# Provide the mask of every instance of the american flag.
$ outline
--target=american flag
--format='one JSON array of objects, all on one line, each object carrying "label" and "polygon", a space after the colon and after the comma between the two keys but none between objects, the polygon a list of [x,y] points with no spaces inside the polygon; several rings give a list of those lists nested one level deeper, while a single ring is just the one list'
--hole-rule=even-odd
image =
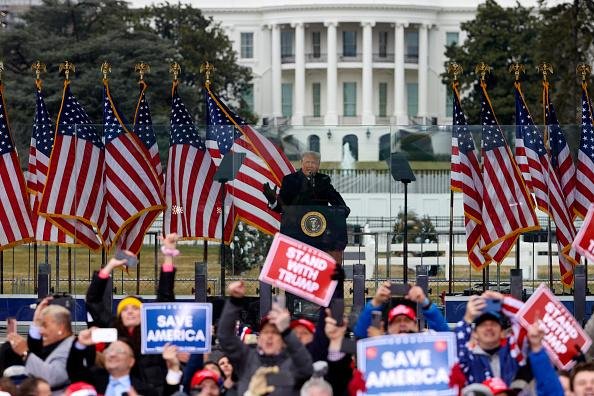
[{"label": "american flag", "polygon": [[[150,161],[159,181],[161,192],[163,194],[163,172],[157,143],[153,127],[150,110],[148,103],[145,96],[145,92],[148,87],[144,81],[140,81],[140,92],[134,117],[134,122],[133,133],[140,139],[150,156]],[[137,253],[141,250],[144,236],[154,221],[158,214],[155,210],[154,212],[144,213],[130,223],[121,237],[121,248]]]},{"label": "american flag", "polygon": [[578,154],[576,174],[576,182],[574,208],[578,215],[584,219],[591,203],[594,203],[594,132],[591,105],[587,90],[587,86],[584,82],[582,85],[582,130]]},{"label": "american flag", "polygon": [[4,99],[4,87],[0,82],[0,251],[32,240],[34,234],[31,222],[31,214],[28,200],[26,183],[20,165],[16,148],[11,136]]},{"label": "american flag", "polygon": [[269,210],[267,201],[262,191],[262,184],[267,183],[273,186],[280,186],[284,175],[294,172],[294,168],[283,153],[267,139],[252,128],[236,115],[219,99],[207,87],[205,92],[208,116],[208,124],[206,145],[217,167],[224,156],[229,151],[246,153],[246,157],[235,179],[227,184],[228,197],[232,198],[232,207],[225,214],[232,213],[225,220],[225,241],[230,241],[234,226],[239,218],[264,232],[271,234],[278,232],[280,224],[280,216],[276,213]]},{"label": "american flag", "polygon": [[[126,124],[112,99],[107,81],[104,81],[104,119],[105,157],[105,192],[107,207],[108,227],[104,238],[107,248],[111,248],[122,234],[128,230],[128,226],[142,215],[152,216],[147,228],[160,213],[165,208],[159,180],[151,161],[151,157],[148,151],[138,137],[127,129]],[[140,243],[131,243],[127,241],[125,248],[134,249],[132,253],[138,253],[142,244],[142,239],[146,229],[140,231]]]},{"label": "american flag", "polygon": [[464,208],[468,258],[474,268],[481,269],[490,262],[490,258],[484,256],[481,250],[482,243],[481,236],[483,226],[482,217],[482,203],[483,185],[480,167],[475,149],[475,145],[464,114],[461,107],[457,84],[452,86],[454,91],[453,104],[452,162],[451,169],[451,187],[453,191],[462,192]]},{"label": "american flag", "polygon": [[144,81],[140,81],[140,92],[136,108],[134,119],[134,124],[133,131],[140,139],[149,152],[150,156],[150,160],[161,183],[163,183],[163,171],[156,138],[152,122],[151,114],[148,102],[145,96],[148,86]]},{"label": "american flag", "polygon": [[575,208],[575,175],[576,169],[564,133],[559,124],[554,107],[549,97],[549,86],[548,82],[543,82],[543,99],[545,114],[545,122],[548,128],[550,149],[551,162],[554,170],[561,185],[566,205],[570,212],[573,220],[577,215]]},{"label": "american flag", "polygon": [[48,167],[46,184],[39,208],[39,213],[74,238],[74,242],[95,250],[100,248],[102,244],[97,235],[102,236],[106,227],[106,210],[103,197],[103,181],[104,153],[101,139],[88,116],[71,92],[70,81],[65,81],[60,110],[58,114],[54,144]]},{"label": "american flag", "polygon": [[484,182],[482,217],[484,224],[482,233],[485,244],[483,250],[499,264],[508,254],[517,239],[519,233],[539,229],[533,202],[521,174],[496,120],[486,89],[486,84],[481,82],[482,93],[481,104],[483,177]]},{"label": "american flag", "polygon": [[72,237],[43,217],[38,215],[39,206],[47,178],[48,167],[51,153],[54,141],[54,134],[53,125],[46,108],[41,90],[41,85],[37,83],[36,98],[36,112],[31,141],[29,157],[27,187],[30,195],[30,203],[32,210],[32,222],[35,233],[35,239],[40,242],[48,242],[69,245],[73,245],[74,241]]},{"label": "american flag", "polygon": [[177,83],[174,83],[172,91],[171,134],[165,191],[166,195],[167,209],[164,216],[164,222],[165,234],[176,232],[183,239],[220,239],[220,222],[221,214],[217,210],[219,205],[220,183],[214,181],[216,167],[204,142],[193,123],[192,118],[177,92]]},{"label": "american flag", "polygon": [[559,263],[562,282],[570,286],[573,282],[573,267],[579,263],[579,255],[570,247],[576,234],[570,210],[567,208],[560,183],[549,159],[540,131],[534,124],[527,107],[519,83],[515,83],[516,125],[516,156],[517,162],[526,164],[527,169],[522,171],[525,180],[532,180],[529,184],[531,192],[535,195],[537,205],[544,212],[548,214],[555,221],[557,242],[559,249]]}]

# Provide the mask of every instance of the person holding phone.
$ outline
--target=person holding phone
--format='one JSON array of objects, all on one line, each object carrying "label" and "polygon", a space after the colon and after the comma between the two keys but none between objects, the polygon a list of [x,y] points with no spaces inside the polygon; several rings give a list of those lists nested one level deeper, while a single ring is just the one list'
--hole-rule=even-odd
[{"label": "person holding phone", "polygon": [[270,395],[297,396],[301,386],[313,373],[311,356],[290,329],[290,315],[287,309],[273,303],[272,309],[261,321],[260,332],[256,348],[245,345],[235,333],[236,322],[239,320],[244,298],[246,292],[244,283],[240,281],[230,283],[228,287],[228,293],[229,297],[225,303],[219,322],[217,335],[221,346],[233,366],[238,379],[237,387],[239,395],[243,395],[247,390],[251,377],[260,366],[278,366],[280,370],[277,376],[269,379],[276,389]]},{"label": "person holding phone", "polygon": [[[524,305],[521,301],[494,291],[487,291],[479,296],[470,296],[463,320],[458,323],[456,328],[459,362],[468,384],[479,383],[493,377],[501,378],[508,386],[521,390],[532,378],[536,379],[537,390],[540,389],[539,395],[563,395],[563,390],[551,362],[541,344],[545,334],[536,323],[527,332],[526,337],[521,336],[521,326],[516,322],[515,314]],[[517,340],[525,338],[528,345],[528,356],[523,355],[523,345],[518,345]],[[512,324],[512,330],[508,336],[504,327],[504,315]],[[525,369],[526,357],[530,362],[530,369]],[[523,378],[518,382],[519,372]]]},{"label": "person holding phone", "polygon": [[[417,286],[413,286],[408,288],[402,288],[407,294],[401,296],[404,300],[391,309],[388,314],[388,319],[387,334],[398,334],[416,332],[420,331],[417,322],[416,308],[418,304],[421,308],[429,329],[435,331],[450,331],[449,327],[442,314],[432,302],[427,297],[421,287]],[[360,315],[354,329],[354,334],[358,339],[385,334],[383,323],[380,329],[372,326],[373,320],[373,312],[382,312],[392,296],[392,289],[400,289],[398,288],[392,288],[392,284],[386,281],[379,286],[372,300],[367,303]]]},{"label": "person holding phone", "polygon": [[72,334],[70,310],[58,305],[51,305],[52,297],[46,297],[37,305],[29,331],[29,337],[25,339],[17,333],[8,334],[7,339],[13,351],[21,357],[28,375],[44,379],[51,387],[55,395],[61,394],[70,382],[66,367],[67,360],[74,338]]},{"label": "person holding phone", "polygon": [[[121,259],[112,257],[104,268],[94,273],[86,295],[86,307],[91,319],[88,323],[89,327],[93,326],[105,328],[115,327],[118,332],[118,337],[129,339],[135,356],[135,365],[133,369],[134,374],[153,387],[159,394],[163,393],[167,371],[166,363],[159,355],[142,355],[140,346],[141,342],[140,327],[140,310],[143,300],[137,296],[127,296],[118,303],[115,315],[104,303],[103,296],[113,269],[125,267],[128,263],[126,256],[135,256],[130,252],[124,251]],[[156,302],[166,302],[175,301],[174,287],[175,273],[173,258],[180,254],[175,245],[178,239],[177,234],[170,234],[164,237],[160,237],[161,243],[161,249],[164,259],[161,267]],[[134,261],[134,257],[129,259]]]}]

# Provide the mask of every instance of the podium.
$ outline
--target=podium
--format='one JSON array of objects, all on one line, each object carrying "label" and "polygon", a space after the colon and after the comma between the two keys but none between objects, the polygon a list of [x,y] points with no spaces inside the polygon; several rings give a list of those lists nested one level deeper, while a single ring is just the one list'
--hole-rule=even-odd
[{"label": "podium", "polygon": [[[338,266],[342,264],[337,258],[344,250],[348,242],[347,238],[346,215],[345,208],[340,207],[307,205],[307,206],[292,205],[283,207],[280,232],[284,234],[328,253],[336,259]],[[317,317],[317,305],[294,296],[290,293],[286,293],[287,299],[287,307],[292,314],[298,313],[302,316],[309,316],[308,313]],[[344,299],[344,283],[340,280],[332,299]]]},{"label": "podium", "polygon": [[347,233],[345,209],[341,207],[325,206],[314,206],[310,205],[304,206],[292,205],[283,207],[280,232],[286,235],[310,245],[326,252],[339,251],[343,251],[347,244]]}]

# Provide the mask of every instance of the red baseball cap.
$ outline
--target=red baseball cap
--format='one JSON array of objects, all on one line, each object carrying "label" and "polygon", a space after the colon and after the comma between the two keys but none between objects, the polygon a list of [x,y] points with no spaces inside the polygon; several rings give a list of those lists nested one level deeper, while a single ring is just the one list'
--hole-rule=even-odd
[{"label": "red baseball cap", "polygon": [[509,391],[510,390],[506,383],[500,378],[496,377],[492,377],[494,378],[489,378],[484,381],[483,380],[483,384],[487,386],[492,393],[495,396],[500,393]]},{"label": "red baseball cap", "polygon": [[417,319],[415,310],[412,308],[408,306],[403,304],[400,304],[390,310],[388,314],[388,322],[390,322],[396,317],[402,315],[404,315],[410,319],[414,321]]},{"label": "red baseball cap", "polygon": [[301,319],[292,320],[290,326],[291,330],[297,327],[298,326],[302,326],[306,328],[310,333],[314,334],[315,332],[315,327],[314,323],[306,319],[300,318]]},{"label": "red baseball cap", "polygon": [[64,394],[68,396],[97,396],[96,389],[92,385],[85,382],[75,382],[67,387]]},{"label": "red baseball cap", "polygon": [[216,383],[218,384],[219,380],[219,376],[214,372],[209,370],[203,369],[204,370],[197,371],[192,377],[190,384],[190,388],[193,389],[200,386],[203,381],[207,379],[211,379],[212,380]]}]

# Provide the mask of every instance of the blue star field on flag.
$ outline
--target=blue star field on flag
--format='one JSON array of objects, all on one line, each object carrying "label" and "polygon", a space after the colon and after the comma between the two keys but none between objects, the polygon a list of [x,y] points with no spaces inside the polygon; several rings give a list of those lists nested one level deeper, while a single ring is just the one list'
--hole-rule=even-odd
[{"label": "blue star field on flag", "polygon": [[171,127],[172,129],[170,141],[170,146],[177,144],[189,144],[205,152],[206,148],[203,140],[199,135],[190,115],[176,90],[173,97],[171,120]]},{"label": "blue star field on flag", "polygon": [[102,148],[103,146],[100,137],[88,115],[72,94],[69,85],[66,88],[65,101],[64,99],[63,108],[59,120],[59,125],[58,129],[59,133],[68,136],[72,136],[76,133],[77,138],[83,139],[89,141],[95,146]]},{"label": "blue star field on flag", "polygon": [[37,110],[35,118],[35,123],[33,129],[33,134],[36,144],[36,150],[40,152],[44,155],[49,158],[53,147],[54,133],[52,126],[52,122],[50,118],[43,99],[42,93],[38,90],[36,93]]},{"label": "blue star field on flag", "polygon": [[134,131],[136,134],[142,141],[145,147],[149,148],[156,144],[156,139],[155,134],[153,130],[153,126],[149,107],[146,99],[144,94],[143,94],[139,105],[137,115],[136,122],[134,126]]},{"label": "blue star field on flag", "polygon": [[6,112],[3,104],[0,99],[0,155],[8,153],[14,150],[14,146],[10,137],[8,128],[7,121],[5,117]]},{"label": "blue star field on flag", "polygon": [[[106,87],[104,90],[104,132],[105,144],[107,144],[118,137],[126,132],[123,127],[122,122],[124,125],[128,124],[124,120],[120,123],[113,111],[110,102]],[[118,111],[118,115],[122,113]]]},{"label": "blue star field on flag", "polygon": [[475,145],[472,136],[468,127],[466,119],[456,96],[455,96],[454,101],[453,117],[454,131],[458,140],[458,147],[460,151],[466,154],[471,151],[475,150]]},{"label": "blue star field on flag", "polygon": [[486,99],[483,96],[481,104],[481,123],[483,127],[482,149],[486,151],[495,149],[495,148],[507,145],[500,131],[496,120]]},{"label": "blue star field on flag", "polygon": [[589,102],[587,97],[584,93],[582,96],[582,131],[580,143],[580,150],[584,152],[590,159],[590,160],[594,161],[594,130],[592,124],[592,116]]},{"label": "blue star field on flag", "polygon": [[545,115],[546,123],[548,127],[549,135],[549,141],[551,153],[551,160],[553,167],[557,169],[559,166],[558,159],[559,161],[559,155],[563,149],[567,146],[567,142],[564,134],[559,124],[554,107],[552,103],[548,103],[545,107]]},{"label": "blue star field on flag", "polygon": [[[228,119],[209,94],[206,99],[208,108],[208,112],[209,118],[208,117],[207,140],[216,140],[221,155],[226,154],[232,147],[236,139],[240,138],[242,135]],[[241,125],[245,123],[241,122],[237,123]]]},{"label": "blue star field on flag", "polygon": [[516,123],[521,130],[517,131],[517,135],[520,139],[523,135],[524,146],[529,149],[537,153],[538,156],[542,156],[546,154],[546,151],[542,137],[539,130],[535,125],[527,109],[518,92],[516,90]]}]

